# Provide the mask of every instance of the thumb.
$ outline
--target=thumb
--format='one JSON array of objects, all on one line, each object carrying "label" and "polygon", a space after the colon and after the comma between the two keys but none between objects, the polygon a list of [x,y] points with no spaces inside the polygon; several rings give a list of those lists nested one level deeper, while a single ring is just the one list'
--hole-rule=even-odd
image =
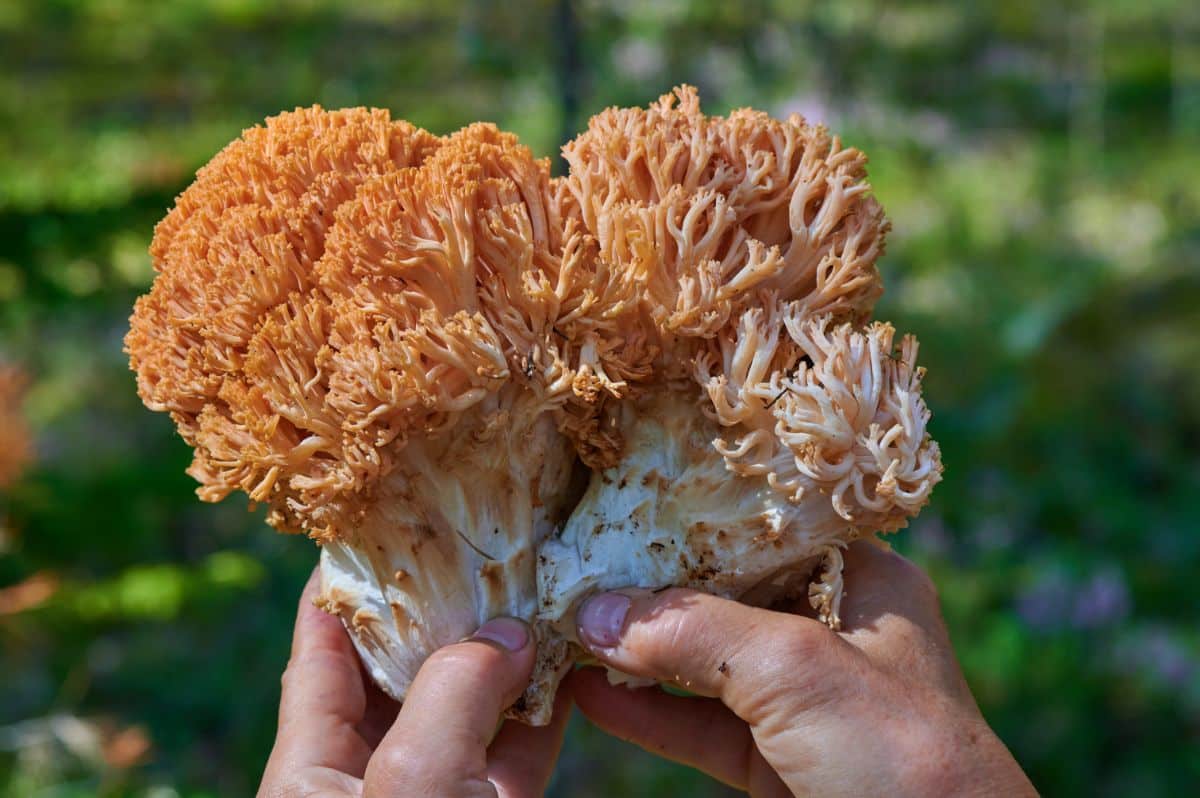
[{"label": "thumb", "polygon": [[497,618],[488,622],[469,640],[441,648],[427,659],[409,688],[399,715],[366,768],[364,796],[495,794],[495,787],[487,787],[487,748],[505,708],[515,701],[528,683],[536,655],[533,637],[525,623],[513,618]]},{"label": "thumb", "polygon": [[577,613],[578,636],[582,644],[604,664],[628,674],[676,684],[696,694],[719,698],[746,722],[757,722],[776,686],[814,684],[826,678],[844,652],[845,643],[825,626],[809,618],[760,609],[695,591],[677,588],[657,593],[632,589],[600,594],[587,600]]}]

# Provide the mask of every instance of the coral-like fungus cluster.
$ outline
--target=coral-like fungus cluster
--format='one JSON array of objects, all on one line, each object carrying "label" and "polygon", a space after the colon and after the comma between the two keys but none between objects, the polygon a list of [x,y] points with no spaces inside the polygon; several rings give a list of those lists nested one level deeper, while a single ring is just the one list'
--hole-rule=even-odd
[{"label": "coral-like fungus cluster", "polygon": [[805,589],[824,620],[837,626],[841,546],[858,537],[898,529],[924,505],[941,472],[937,446],[928,438],[914,340],[868,319],[882,288],[875,266],[888,225],[865,180],[865,157],[797,116],[783,122],[747,108],[721,118],[704,116],[695,91],[684,86],[645,109],[606,109],[564,151],[571,171],[558,180],[511,135],[481,123],[439,138],[379,111],[299,109],[247,131],[208,164],[156,230],[152,253],[158,277],[135,309],[127,344],[143,401],[171,415],[196,454],[191,470],[203,499],[216,501],[239,489],[270,507],[269,522],[283,531],[307,530],[322,544],[323,606],[343,618],[376,681],[400,698],[427,655],[499,614],[534,621],[540,656],[532,685],[510,713],[533,723],[546,722],[557,681],[573,659],[572,607],[591,590],[628,585],[685,585],[760,603]]}]

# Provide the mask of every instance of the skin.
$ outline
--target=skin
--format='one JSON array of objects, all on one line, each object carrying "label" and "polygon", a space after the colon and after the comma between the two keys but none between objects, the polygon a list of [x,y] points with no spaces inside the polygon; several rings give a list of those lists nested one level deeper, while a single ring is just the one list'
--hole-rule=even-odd
[{"label": "skin", "polygon": [[658,688],[612,687],[599,669],[577,671],[569,683],[577,705],[596,725],[651,752],[691,766],[754,796],[943,796],[1024,796],[1037,794],[1015,760],[983,720],[954,657],[932,582],[920,569],[899,555],[862,541],[847,548],[841,632],[835,633],[809,616],[754,608],[681,588],[655,593],[625,589],[629,612],[607,633],[593,623],[596,615],[613,619],[616,599],[606,599],[608,612],[579,611],[580,637],[598,660],[626,673],[679,685],[696,696],[674,696]]},{"label": "skin", "polygon": [[694,767],[753,796],[1031,796],[1037,792],[980,714],[955,659],[931,581],[913,563],[878,546],[857,542],[846,551],[840,633],[796,612],[757,609],[690,590],[624,590],[591,599],[579,612],[579,638],[597,660],[626,673],[680,686],[694,695],[681,697],[655,687],[633,689],[610,685],[599,668],[578,669],[559,690],[553,724],[540,730],[508,722],[493,736],[503,709],[516,699],[530,675],[534,653],[525,633],[524,645],[506,646],[488,638],[510,638],[520,622],[504,618],[498,634],[491,621],[473,639],[438,650],[422,667],[400,711],[365,679],[341,622],[312,607],[317,584],[311,580],[300,603],[292,654],[284,676],[278,736],[259,793],[260,798],[307,796],[535,796],[543,793],[559,749],[571,698],[598,727],[656,754]]},{"label": "skin", "polygon": [[316,608],[311,601],[319,589],[315,571],[300,600],[290,660],[284,673],[277,737],[258,792],[259,798],[429,796],[456,798],[523,798],[541,795],[552,773],[569,713],[569,690],[559,691],[551,725],[535,729],[519,723],[504,723],[496,734],[502,711],[517,699],[530,677],[536,655],[526,626],[513,618],[488,621],[472,639],[439,649],[427,660],[411,686],[403,709],[381,693],[362,672],[355,650],[340,621]]}]

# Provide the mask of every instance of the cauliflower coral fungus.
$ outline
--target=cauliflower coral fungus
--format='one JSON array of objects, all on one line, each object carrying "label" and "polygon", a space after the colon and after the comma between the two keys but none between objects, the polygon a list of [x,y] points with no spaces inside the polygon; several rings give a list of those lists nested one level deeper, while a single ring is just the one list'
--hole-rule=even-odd
[{"label": "cauliflower coral fungus", "polygon": [[322,607],[342,618],[375,681],[399,699],[428,654],[500,614],[533,621],[540,653],[532,684],[509,714],[535,724],[546,723],[558,679],[574,657],[572,609],[590,591],[617,586],[687,585],[759,603],[807,588],[823,619],[837,626],[841,547],[854,538],[897,529],[919,510],[941,473],[937,447],[926,435],[915,342],[868,318],[881,289],[875,266],[888,225],[865,180],[864,156],[797,117],[782,122],[748,109],[717,118],[702,115],[695,91],[685,86],[646,109],[608,109],[564,149],[571,173],[558,180],[511,135],[481,123],[439,138],[379,111],[298,109],[247,131],[202,169],[154,234],[155,286],[136,306],[126,343],[146,406],[170,413],[196,455],[190,469],[203,500],[216,501],[239,489],[269,507],[268,521],[282,531],[306,530],[322,545]]},{"label": "cauliflower coral fungus", "polygon": [[614,434],[624,441],[620,461],[598,470],[563,531],[543,546],[539,571],[542,617],[555,623],[570,618],[569,608],[587,592],[629,585],[683,585],[762,604],[779,598],[821,567],[808,595],[823,621],[837,627],[842,546],[861,536],[896,530],[925,503],[941,472],[938,448],[925,433],[929,414],[920,396],[916,341],[907,337],[894,348],[894,330],[886,324],[863,325],[882,289],[875,265],[888,224],[865,179],[865,156],[796,116],[782,122],[746,108],[724,117],[705,117],[694,90],[684,86],[646,109],[608,109],[591,120],[587,131],[563,149],[571,170],[558,195],[567,215],[576,215],[598,242],[600,258],[638,283],[643,325],[659,352],[648,380],[627,400],[606,406]]},{"label": "cauliflower coral fungus", "polygon": [[[159,274],[151,293],[137,303],[127,343],[142,397],[151,408],[169,410],[196,454],[190,473],[201,482],[200,497],[216,501],[237,488],[270,507],[269,522],[281,530],[307,529],[322,545],[322,604],[344,620],[375,680],[399,698],[427,655],[499,614],[531,618],[536,608],[535,546],[563,521],[575,453],[568,437],[558,432],[556,418],[576,379],[558,358],[551,330],[557,316],[556,279],[579,249],[563,251],[563,226],[550,202],[548,164],[490,125],[475,125],[441,139],[376,111],[327,112],[314,108],[281,115],[248,132],[204,168],[157,230],[152,250]],[[566,661],[565,643],[544,641],[538,677],[549,681]],[[550,708],[532,702],[516,712],[538,722]]]}]

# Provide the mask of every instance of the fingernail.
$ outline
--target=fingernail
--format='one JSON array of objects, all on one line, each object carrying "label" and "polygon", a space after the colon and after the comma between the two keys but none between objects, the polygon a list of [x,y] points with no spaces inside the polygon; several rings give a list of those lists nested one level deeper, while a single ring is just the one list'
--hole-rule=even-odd
[{"label": "fingernail", "polygon": [[510,651],[515,652],[525,647],[529,641],[529,632],[525,624],[516,619],[503,617],[490,620],[480,627],[472,639],[482,639],[497,643]]},{"label": "fingernail", "polygon": [[610,648],[619,642],[625,619],[631,604],[631,598],[617,593],[605,593],[588,599],[578,611],[577,620],[580,636],[585,643],[597,648]]}]

